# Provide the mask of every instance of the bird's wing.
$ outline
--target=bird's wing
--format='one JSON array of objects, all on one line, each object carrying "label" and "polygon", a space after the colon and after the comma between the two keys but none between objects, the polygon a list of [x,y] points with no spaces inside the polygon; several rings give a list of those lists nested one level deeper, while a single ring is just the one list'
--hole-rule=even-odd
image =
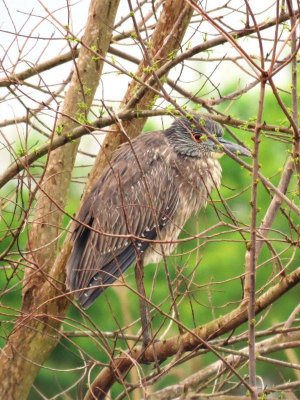
[{"label": "bird's wing", "polygon": [[75,295],[83,306],[88,307],[103,290],[121,276],[124,271],[134,262],[138,254],[142,254],[148,247],[149,243],[143,239],[156,239],[158,230],[162,229],[173,217],[178,201],[178,191],[174,181],[174,172],[156,152],[157,145],[165,146],[165,142],[158,143],[152,148],[147,145],[147,139],[144,143],[140,140],[133,143],[133,149],[129,145],[123,146],[117,156],[103,174],[81,209],[77,219],[94,229],[92,230],[78,223],[73,233],[74,247],[68,262],[68,284],[71,290],[79,290]]}]

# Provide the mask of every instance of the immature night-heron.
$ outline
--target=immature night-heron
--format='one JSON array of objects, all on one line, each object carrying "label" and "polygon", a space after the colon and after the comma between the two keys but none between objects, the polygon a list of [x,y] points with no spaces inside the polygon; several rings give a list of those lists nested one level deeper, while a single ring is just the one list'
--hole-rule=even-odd
[{"label": "immature night-heron", "polygon": [[[240,145],[224,140],[221,126],[209,119],[197,116],[193,121],[186,118],[178,118],[166,131],[158,131],[141,135],[130,143],[122,145],[109,165],[105,170],[81,208],[77,219],[84,224],[76,223],[73,235],[74,246],[67,264],[68,274],[68,286],[83,307],[87,308],[107,287],[120,278],[127,268],[138,259],[145,265],[151,262],[158,262],[163,256],[171,253],[176,246],[175,241],[189,217],[205,204],[213,188],[220,185],[221,169],[218,159],[222,154],[224,147],[234,153],[245,156],[250,156],[250,152]],[[207,134],[213,135],[216,140],[212,140]]]}]

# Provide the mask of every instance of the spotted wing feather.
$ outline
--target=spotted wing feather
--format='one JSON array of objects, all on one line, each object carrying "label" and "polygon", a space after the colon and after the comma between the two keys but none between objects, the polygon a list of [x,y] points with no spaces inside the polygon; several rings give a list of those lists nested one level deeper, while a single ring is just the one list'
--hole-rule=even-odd
[{"label": "spotted wing feather", "polygon": [[68,285],[83,306],[88,307],[105,288],[121,277],[124,272],[135,260],[138,254],[142,255],[150,245],[145,239],[153,240],[157,238],[158,233],[173,217],[178,201],[178,191],[174,181],[174,173],[162,157],[158,156],[155,151],[159,146],[162,151],[166,143],[161,133],[155,133],[151,138],[146,136],[141,140],[135,141],[130,145],[123,145],[111,164],[105,171],[82,207],[78,216],[78,220],[93,228],[93,230],[79,223],[75,227],[73,234],[74,246],[67,265],[68,273]]}]

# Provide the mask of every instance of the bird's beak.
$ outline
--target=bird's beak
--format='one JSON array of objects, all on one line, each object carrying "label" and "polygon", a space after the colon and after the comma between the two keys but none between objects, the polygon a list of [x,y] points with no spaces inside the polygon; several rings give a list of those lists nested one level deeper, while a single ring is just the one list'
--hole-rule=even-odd
[{"label": "bird's beak", "polygon": [[226,140],[221,137],[222,138],[218,138],[220,144],[233,153],[239,156],[244,156],[249,157],[251,156],[251,152],[249,150],[242,146],[236,143],[232,142]]}]

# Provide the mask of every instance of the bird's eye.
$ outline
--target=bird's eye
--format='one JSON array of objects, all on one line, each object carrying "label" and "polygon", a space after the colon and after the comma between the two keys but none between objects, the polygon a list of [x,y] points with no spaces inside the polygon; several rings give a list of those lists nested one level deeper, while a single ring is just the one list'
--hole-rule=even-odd
[{"label": "bird's eye", "polygon": [[194,134],[194,139],[198,142],[200,142],[202,137],[202,135],[198,133],[196,134]]}]

